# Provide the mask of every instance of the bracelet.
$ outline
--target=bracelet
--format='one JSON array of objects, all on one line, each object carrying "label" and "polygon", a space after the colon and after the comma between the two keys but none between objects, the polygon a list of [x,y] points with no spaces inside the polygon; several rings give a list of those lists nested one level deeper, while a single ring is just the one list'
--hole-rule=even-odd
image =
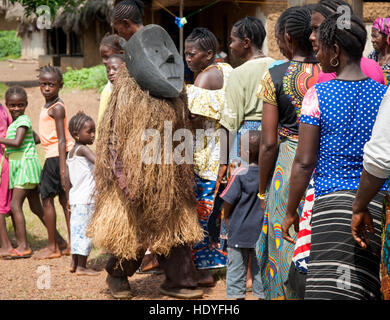
[{"label": "bracelet", "polygon": [[266,196],[266,194],[264,193],[262,194],[258,193],[257,195],[260,200],[265,200]]}]

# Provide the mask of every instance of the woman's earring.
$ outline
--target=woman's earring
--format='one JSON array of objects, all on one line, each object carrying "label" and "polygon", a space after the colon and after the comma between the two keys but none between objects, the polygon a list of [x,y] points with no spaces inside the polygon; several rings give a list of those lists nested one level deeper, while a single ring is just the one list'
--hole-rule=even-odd
[{"label": "woman's earring", "polygon": [[[331,66],[333,67],[337,67],[339,64],[339,59],[338,61],[337,57],[335,57],[331,59],[330,62]],[[336,61],[337,62],[334,62],[334,58]]]}]

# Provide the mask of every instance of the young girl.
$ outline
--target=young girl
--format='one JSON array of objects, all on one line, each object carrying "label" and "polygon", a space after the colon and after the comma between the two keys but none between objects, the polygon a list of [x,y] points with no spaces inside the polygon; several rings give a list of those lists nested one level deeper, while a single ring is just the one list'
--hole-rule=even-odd
[{"label": "young girl", "polygon": [[[74,142],[69,132],[67,124],[66,110],[63,102],[59,97],[59,92],[63,85],[62,74],[58,68],[50,66],[46,66],[41,69],[39,76],[39,81],[41,92],[45,99],[45,104],[41,111],[39,123],[39,129],[42,145],[44,149],[46,158],[42,172],[40,191],[43,204],[45,220],[48,231],[48,246],[35,255],[35,259],[48,259],[61,257],[61,254],[70,254],[70,249],[68,246],[64,247],[59,245],[55,235],[56,225],[56,213],[54,205],[54,197],[58,195],[60,203],[63,209],[65,215],[68,232],[68,237],[70,240],[70,213],[68,209],[68,195],[70,187],[69,175],[66,163],[67,152],[72,149]],[[64,248],[63,252],[59,251]]]},{"label": "young girl", "polygon": [[106,68],[107,76],[109,80],[106,86],[102,91],[100,103],[98,113],[98,126],[100,122],[107,107],[108,106],[112,91],[114,82],[120,66],[124,63],[124,58],[122,54],[113,54],[109,57],[108,57],[105,64]]},{"label": "young girl", "polygon": [[[13,258],[31,257],[32,251],[27,242],[25,221],[22,208],[24,200],[27,196],[32,213],[33,211],[44,224],[43,215],[43,211],[39,196],[38,186],[40,182],[41,166],[37,153],[35,144],[39,142],[39,138],[32,129],[31,121],[28,116],[24,114],[28,104],[27,95],[24,89],[17,86],[8,89],[5,96],[6,100],[6,104],[13,121],[8,128],[6,138],[0,138],[0,143],[6,145],[6,153],[9,159],[9,189],[12,190],[12,198],[10,206],[15,229],[18,246],[13,250],[5,229],[1,231],[6,241],[4,245],[8,247],[8,252],[5,256]],[[8,181],[4,180],[2,186]]]},{"label": "young girl", "polygon": [[71,229],[71,247],[72,261],[70,271],[76,273],[76,275],[87,275],[92,276],[100,274],[93,270],[86,268],[86,262],[91,249],[91,239],[85,236],[87,226],[94,211],[94,202],[93,195],[95,184],[93,173],[95,158],[95,154],[86,146],[93,144],[95,137],[95,123],[91,118],[82,112],[78,112],[69,122],[69,129],[72,136],[76,141],[75,145],[68,155],[67,162],[70,180],[72,186],[69,193],[69,202],[71,210],[71,219],[70,223]]},{"label": "young girl", "polygon": [[[102,40],[100,46],[100,53],[102,60],[103,64],[107,67],[108,62],[109,58],[113,55],[123,55],[124,51],[121,46],[119,41],[120,37],[116,34],[106,35]],[[104,88],[101,93],[100,100],[98,115],[98,124],[99,124],[104,112],[108,105],[112,90],[113,85],[110,79],[107,70],[107,76],[109,80]]]}]

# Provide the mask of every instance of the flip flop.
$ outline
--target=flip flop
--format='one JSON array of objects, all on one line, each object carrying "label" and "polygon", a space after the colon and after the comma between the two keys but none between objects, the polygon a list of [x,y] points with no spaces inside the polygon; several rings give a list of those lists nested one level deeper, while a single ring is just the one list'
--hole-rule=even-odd
[{"label": "flip flop", "polygon": [[32,255],[32,250],[30,249],[24,252],[21,252],[16,249],[14,249],[10,252],[13,252],[8,256],[4,258],[7,259],[15,259],[30,258]]}]

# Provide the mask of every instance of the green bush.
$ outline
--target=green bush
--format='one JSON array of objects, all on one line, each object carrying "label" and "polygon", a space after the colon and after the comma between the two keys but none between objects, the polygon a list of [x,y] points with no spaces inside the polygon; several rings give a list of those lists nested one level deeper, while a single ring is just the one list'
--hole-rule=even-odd
[{"label": "green bush", "polygon": [[90,89],[96,89],[100,92],[102,91],[108,80],[106,73],[106,69],[104,65],[99,65],[94,67],[88,68],[83,68],[79,70],[74,70],[68,66],[67,71],[63,75],[64,87],[69,88],[76,88],[81,90]]},{"label": "green bush", "polygon": [[9,57],[15,58],[20,57],[21,53],[21,38],[18,37],[16,31],[0,31],[0,58]]},{"label": "green bush", "polygon": [[0,99],[4,99],[5,95],[6,90],[7,92],[8,86],[3,83],[0,82]]}]

